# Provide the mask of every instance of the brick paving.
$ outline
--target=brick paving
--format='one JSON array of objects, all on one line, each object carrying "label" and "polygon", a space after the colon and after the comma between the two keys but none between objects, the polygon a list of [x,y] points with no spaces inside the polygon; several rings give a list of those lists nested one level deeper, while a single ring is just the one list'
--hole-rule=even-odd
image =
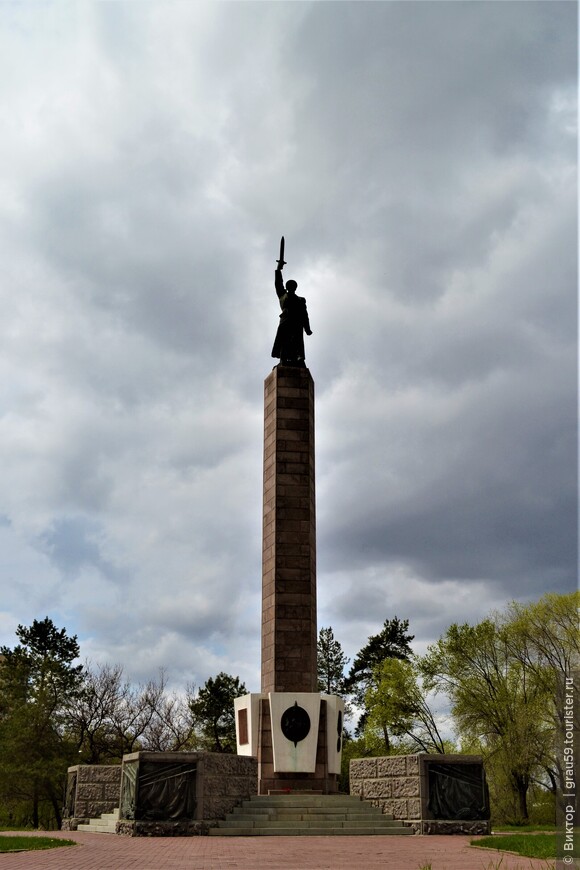
[{"label": "brick paving", "polygon": [[8,854],[0,854],[0,870],[419,870],[430,863],[432,870],[485,870],[496,867],[501,857],[501,870],[547,870],[551,863],[507,854],[479,851],[469,847],[470,838],[461,836],[396,837],[277,837],[221,838],[198,837],[188,838],[127,838],[114,835],[71,832],[50,832],[46,835],[74,840],[80,845],[45,851]]}]

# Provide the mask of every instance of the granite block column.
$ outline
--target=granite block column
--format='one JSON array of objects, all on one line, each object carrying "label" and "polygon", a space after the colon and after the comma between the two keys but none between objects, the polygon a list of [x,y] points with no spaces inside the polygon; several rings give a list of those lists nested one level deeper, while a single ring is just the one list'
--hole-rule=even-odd
[{"label": "granite block column", "polygon": [[261,692],[235,698],[237,754],[256,755],[258,763],[258,793],[263,795],[292,791],[315,791],[325,794],[337,792],[341,756],[344,701],[336,696],[322,695],[318,690],[317,667],[316,558],[314,427],[314,382],[306,367],[277,365],[265,380],[264,445]]},{"label": "granite block column", "polygon": [[276,366],[265,382],[263,537],[262,604],[262,661],[261,672],[262,692],[317,692],[316,553],[314,427],[314,384],[308,368]]}]

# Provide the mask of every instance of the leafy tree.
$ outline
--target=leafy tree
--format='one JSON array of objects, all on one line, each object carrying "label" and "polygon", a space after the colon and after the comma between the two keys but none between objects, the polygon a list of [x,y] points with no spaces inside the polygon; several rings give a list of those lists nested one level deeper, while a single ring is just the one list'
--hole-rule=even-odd
[{"label": "leafy tree", "polygon": [[[546,696],[545,717],[557,734],[565,733],[565,708],[562,693],[565,681],[580,664],[580,638],[579,623],[580,591],[567,594],[547,593],[539,601],[526,604],[511,602],[505,614],[498,616],[511,657],[523,667],[528,677]],[[548,778],[550,791],[555,795],[564,793],[561,753],[557,752],[555,739],[543,757],[543,767]],[[575,733],[580,733],[580,722],[575,720],[574,727]]]},{"label": "leafy tree", "polygon": [[510,785],[515,798],[515,811],[518,818],[525,821],[528,817],[527,794],[535,771],[545,754],[554,734],[546,722],[545,710],[548,698],[542,687],[532,679],[528,668],[510,653],[509,626],[501,626],[497,620],[487,619],[475,626],[453,624],[436,644],[429,647],[427,655],[420,662],[426,688],[445,692],[452,701],[452,712],[461,735],[470,742],[479,742],[485,757],[499,759],[508,773]]},{"label": "leafy tree", "polygon": [[429,685],[447,693],[452,701],[452,710],[464,745],[478,748],[486,759],[488,772],[498,780],[490,782],[490,791],[502,795],[501,802],[508,807],[504,782],[509,783],[513,806],[509,813],[518,820],[528,817],[528,793],[531,787],[540,795],[550,790],[553,798],[562,792],[563,773],[560,756],[556,751],[556,735],[564,732],[564,705],[560,696],[564,681],[580,663],[580,634],[578,630],[578,612],[580,593],[574,592],[566,595],[546,594],[539,601],[525,604],[512,602],[503,613],[496,613],[476,626],[451,626],[444,637],[430,649],[421,664]]},{"label": "leafy tree", "polygon": [[408,660],[412,653],[410,643],[415,637],[408,634],[409,620],[401,620],[396,616],[391,620],[385,620],[382,630],[378,634],[369,637],[367,643],[359,652],[355,658],[345,682],[345,689],[351,693],[355,704],[362,712],[356,730],[357,735],[363,733],[367,717],[366,702],[366,693],[376,682],[375,670],[385,659],[393,659]]},{"label": "leafy tree", "polygon": [[407,633],[409,626],[409,620],[401,620],[396,616],[391,620],[385,620],[382,631],[375,635],[369,637],[366,645],[359,651],[351,667],[347,680],[347,684],[350,689],[362,686],[365,688],[373,679],[373,669],[386,659],[393,658],[408,660],[412,653],[410,643],[415,637]]},{"label": "leafy tree", "polygon": [[317,645],[318,683],[318,690],[327,694],[343,696],[346,691],[344,670],[349,661],[340,644],[335,638],[331,627],[320,629]]},{"label": "leafy tree", "polygon": [[73,664],[80,654],[76,636],[69,637],[64,629],[58,630],[52,621],[47,617],[41,621],[34,620],[30,627],[18,626],[16,634],[20,642],[13,650],[6,646],[0,647],[0,779],[3,798],[8,802],[27,802],[30,807],[30,821],[36,829],[39,825],[40,805],[47,801],[51,805],[57,825],[60,825],[60,806],[63,783],[67,767],[73,759],[73,748],[67,740],[65,727],[67,706],[80,690],[83,666]]},{"label": "leafy tree", "polygon": [[247,693],[245,685],[237,678],[221,672],[214,678],[209,678],[204,686],[200,688],[196,697],[190,699],[189,704],[194,720],[194,726],[199,735],[203,748],[215,752],[236,752],[236,742],[234,704],[234,699]]},{"label": "leafy tree", "polygon": [[413,751],[437,752],[442,753],[448,750],[439,731],[433,714],[425,699],[425,693],[419,685],[418,669],[413,661],[392,658],[385,659],[373,669],[373,678],[365,695],[366,715],[364,726],[364,732],[367,737],[373,732],[380,734],[384,742],[384,749],[388,754],[392,748],[391,737],[402,738],[409,738]]},{"label": "leafy tree", "polygon": [[551,681],[545,684],[551,691],[554,687],[554,680],[567,676],[580,665],[580,639],[579,624],[580,590],[567,594],[547,593],[539,601],[526,604],[513,601],[508,607],[505,615],[501,620],[502,624],[509,625],[513,632],[512,653],[525,662],[540,676]]}]

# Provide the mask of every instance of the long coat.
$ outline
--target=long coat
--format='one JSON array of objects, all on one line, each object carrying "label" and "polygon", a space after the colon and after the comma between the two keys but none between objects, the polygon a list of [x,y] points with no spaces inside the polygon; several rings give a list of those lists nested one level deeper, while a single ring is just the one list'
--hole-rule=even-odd
[{"label": "long coat", "polygon": [[304,361],[305,357],[304,340],[304,330],[310,334],[310,327],[306,301],[303,297],[296,296],[294,292],[287,291],[284,287],[280,270],[275,271],[275,287],[282,311],[272,351],[272,357],[279,358],[283,361],[293,362]]}]

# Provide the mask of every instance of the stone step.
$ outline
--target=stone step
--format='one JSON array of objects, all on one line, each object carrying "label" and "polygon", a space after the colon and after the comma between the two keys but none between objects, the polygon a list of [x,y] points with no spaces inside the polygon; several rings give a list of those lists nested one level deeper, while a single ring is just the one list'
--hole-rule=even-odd
[{"label": "stone step", "polygon": [[353,810],[346,807],[341,808],[335,807],[316,807],[312,808],[304,807],[297,807],[293,809],[286,809],[286,807],[274,807],[270,808],[246,806],[247,807],[235,807],[229,815],[236,817],[245,816],[254,816],[259,819],[268,819],[276,816],[281,819],[298,819],[302,816],[308,816],[314,819],[330,816],[339,819],[359,819],[365,816],[375,816],[380,819],[393,817],[382,813],[378,807],[367,806],[360,809]]},{"label": "stone step", "polygon": [[116,823],[113,824],[107,823],[100,824],[92,820],[87,824],[79,824],[77,830],[94,833],[116,833]]},{"label": "stone step", "polygon": [[241,820],[235,819],[220,820],[217,827],[240,827],[244,826],[253,827],[259,827],[272,826],[289,828],[308,827],[333,828],[356,827],[390,827],[397,826],[396,823],[386,819],[384,821],[379,818],[374,817],[370,819],[356,820],[328,820],[317,818],[316,819],[306,817],[298,820],[287,820],[276,818],[268,820],[260,819],[245,819]]},{"label": "stone step", "polygon": [[362,812],[380,812],[380,808],[367,802],[362,802],[354,804],[339,804],[334,802],[312,806],[301,804],[277,804],[273,805],[263,804],[259,804],[245,800],[235,808],[239,810],[257,812],[309,812],[313,813],[322,812],[335,812],[344,813],[346,812],[354,814]]},{"label": "stone step", "polygon": [[387,821],[393,821],[392,817],[375,813],[349,813],[319,812],[315,813],[299,812],[286,813],[284,810],[276,813],[254,813],[250,812],[240,813],[228,813],[225,818],[229,821],[239,824],[246,821],[252,821],[263,824],[274,820],[285,821],[296,823],[304,820],[321,821],[326,821],[338,824],[345,822],[364,822],[371,823]]},{"label": "stone step", "polygon": [[413,835],[412,829],[404,827],[396,827],[370,826],[353,828],[349,827],[338,828],[334,827],[328,828],[312,827],[308,828],[296,827],[292,829],[275,827],[275,825],[269,825],[265,827],[249,828],[245,827],[227,828],[211,828],[209,832],[210,836],[386,836],[390,835],[403,836]]},{"label": "stone step", "polygon": [[308,836],[389,835],[409,836],[413,834],[412,829],[403,826],[377,808],[355,796],[334,795],[324,796],[308,796],[297,794],[292,795],[260,796],[245,800],[213,828],[209,829],[211,836]]},{"label": "stone step", "polygon": [[104,813],[98,818],[92,819],[86,824],[79,824],[77,830],[86,832],[97,833],[116,833],[116,823],[120,817],[120,813],[119,808],[115,808],[112,813]]},{"label": "stone step", "polygon": [[364,805],[365,802],[358,796],[344,795],[307,795],[300,793],[296,794],[267,796],[254,796],[243,802],[258,806],[327,806],[332,803],[334,805]]},{"label": "stone step", "polygon": [[286,806],[257,806],[252,803],[245,801],[242,805],[234,808],[232,813],[239,814],[249,813],[257,815],[269,815],[274,813],[288,815],[288,816],[308,813],[314,815],[331,813],[338,815],[346,815],[353,816],[373,814],[378,815],[382,815],[380,808],[367,804],[340,806],[332,805],[311,807],[299,806],[290,807]]}]

